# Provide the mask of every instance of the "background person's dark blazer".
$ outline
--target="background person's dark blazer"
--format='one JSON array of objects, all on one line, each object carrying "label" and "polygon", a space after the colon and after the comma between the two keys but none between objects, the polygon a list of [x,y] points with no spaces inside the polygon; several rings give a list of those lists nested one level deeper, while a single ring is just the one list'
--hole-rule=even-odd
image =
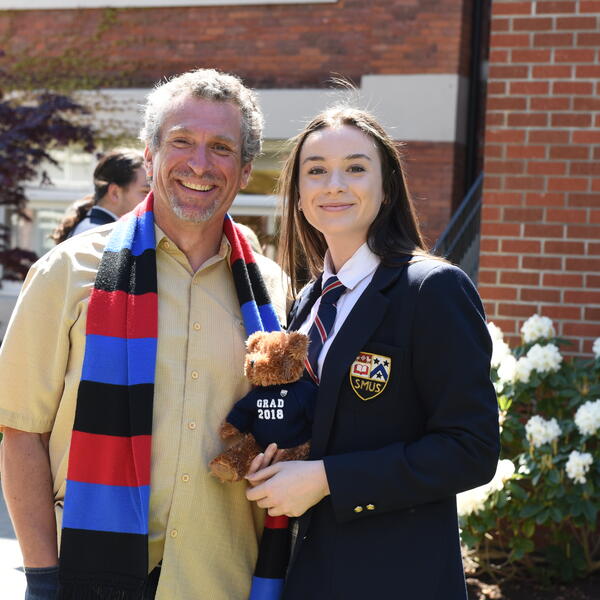
[{"label": "background person's dark blazer", "polygon": [[[486,327],[482,304],[472,283],[460,269],[429,258],[406,266],[380,267],[331,344],[323,366],[312,439],[312,458],[323,458],[332,494],[299,518],[299,530],[284,593],[284,600],[352,600],[379,599],[420,600],[465,600],[466,594],[460,553],[455,493],[487,483],[495,472],[499,450],[497,403],[490,377],[491,340]],[[348,369],[361,350],[391,358],[391,373],[383,393],[364,402],[352,389]],[[320,291],[319,284],[307,289],[290,313],[289,328],[296,329],[305,320]]]}]

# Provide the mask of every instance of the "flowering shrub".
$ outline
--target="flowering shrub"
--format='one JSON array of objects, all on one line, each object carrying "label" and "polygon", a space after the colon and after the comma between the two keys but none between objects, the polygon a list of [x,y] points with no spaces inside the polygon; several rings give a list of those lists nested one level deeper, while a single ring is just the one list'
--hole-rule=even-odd
[{"label": "flowering shrub", "polygon": [[556,338],[552,320],[534,314],[521,328],[522,344],[511,351],[498,327],[490,322],[489,329],[493,341],[492,378],[498,395],[501,427],[501,460],[495,477],[489,484],[458,495],[458,506],[463,540],[482,571],[504,578],[529,574],[539,578],[568,580],[600,570],[600,535],[597,518],[600,507],[600,337],[593,345],[593,358],[563,359],[558,347],[566,341]]}]

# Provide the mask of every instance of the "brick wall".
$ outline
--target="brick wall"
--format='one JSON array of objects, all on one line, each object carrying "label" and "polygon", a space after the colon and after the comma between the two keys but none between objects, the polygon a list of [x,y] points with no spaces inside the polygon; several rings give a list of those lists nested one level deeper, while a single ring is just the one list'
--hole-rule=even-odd
[{"label": "brick wall", "polygon": [[559,334],[574,341],[572,351],[590,353],[592,340],[600,336],[600,163],[600,1],[519,1],[493,0],[493,10],[486,129],[484,200],[483,204],[480,287],[490,319],[497,323],[514,341],[524,320],[535,312],[554,318]]}]

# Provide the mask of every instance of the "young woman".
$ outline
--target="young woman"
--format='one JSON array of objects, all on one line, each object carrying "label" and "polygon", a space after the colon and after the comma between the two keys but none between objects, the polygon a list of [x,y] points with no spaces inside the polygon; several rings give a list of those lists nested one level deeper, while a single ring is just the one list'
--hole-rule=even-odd
[{"label": "young woman", "polygon": [[268,464],[275,453],[273,446],[252,465],[247,496],[272,514],[297,517],[295,541],[284,593],[284,600],[356,600],[365,598],[415,600],[465,600],[466,594],[460,551],[455,499],[456,493],[483,484],[492,478],[497,464],[499,444],[496,397],[489,377],[491,346],[481,302],[469,278],[456,267],[426,254],[395,143],[370,114],[357,109],[337,108],[318,115],[297,137],[282,174],[281,187],[285,210],[281,246],[284,266],[296,287],[298,261],[303,256],[314,281],[302,291],[291,312],[288,327],[308,333],[314,349],[307,370],[320,386],[313,431],[311,461]]}]

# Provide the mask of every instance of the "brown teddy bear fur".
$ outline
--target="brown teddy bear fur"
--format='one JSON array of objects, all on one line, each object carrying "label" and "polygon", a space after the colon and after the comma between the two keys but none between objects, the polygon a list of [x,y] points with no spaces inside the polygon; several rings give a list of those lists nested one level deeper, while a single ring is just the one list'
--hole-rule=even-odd
[{"label": "brown teddy bear fur", "polygon": [[[296,332],[256,332],[249,337],[246,343],[245,375],[253,386],[267,386],[291,383],[300,379],[304,370],[304,361],[307,354],[308,340],[306,335]],[[243,479],[255,457],[264,450],[260,447],[251,433],[242,433],[228,422],[224,422],[219,430],[220,437],[230,446],[209,463],[210,473],[222,481],[234,482]],[[308,457],[310,449],[310,441],[298,446],[278,451],[276,461],[285,460],[302,460]]]}]

